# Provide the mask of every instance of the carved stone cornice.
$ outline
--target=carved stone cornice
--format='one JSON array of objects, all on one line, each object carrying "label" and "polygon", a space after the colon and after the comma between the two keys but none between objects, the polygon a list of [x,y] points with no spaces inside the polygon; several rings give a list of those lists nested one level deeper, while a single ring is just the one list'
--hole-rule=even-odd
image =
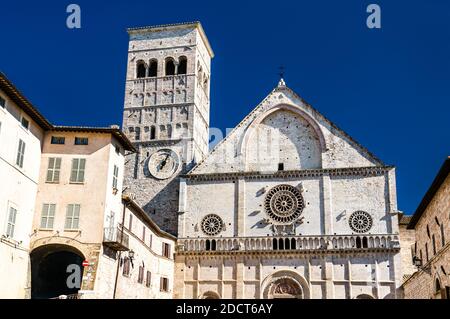
[{"label": "carved stone cornice", "polygon": [[362,167],[340,168],[311,169],[303,170],[279,171],[272,173],[265,173],[256,171],[250,172],[237,172],[219,173],[197,174],[191,174],[183,175],[184,178],[193,181],[212,181],[235,180],[239,178],[252,179],[268,179],[281,178],[286,179],[290,178],[313,177],[319,177],[324,175],[335,176],[361,176],[365,177],[372,176],[381,176],[395,167],[393,166],[374,166],[372,167]]}]

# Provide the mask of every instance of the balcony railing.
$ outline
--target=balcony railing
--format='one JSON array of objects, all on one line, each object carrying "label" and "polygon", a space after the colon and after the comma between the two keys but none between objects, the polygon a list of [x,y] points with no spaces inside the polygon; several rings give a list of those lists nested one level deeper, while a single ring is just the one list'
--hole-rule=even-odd
[{"label": "balcony railing", "polygon": [[129,235],[123,232],[123,229],[120,227],[106,227],[105,229],[104,227],[103,244],[115,250],[122,251],[128,250],[129,246]]},{"label": "balcony railing", "polygon": [[319,236],[294,236],[260,237],[251,237],[235,238],[227,237],[205,238],[180,238],[177,242],[177,251],[180,253],[185,252],[208,251],[336,251],[377,250],[394,250],[400,248],[398,235],[323,235]]}]

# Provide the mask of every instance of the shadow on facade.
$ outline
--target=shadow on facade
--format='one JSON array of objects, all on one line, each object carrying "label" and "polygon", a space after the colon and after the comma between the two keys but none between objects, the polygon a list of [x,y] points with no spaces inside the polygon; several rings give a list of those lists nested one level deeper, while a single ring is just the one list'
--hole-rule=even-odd
[{"label": "shadow on facade", "polygon": [[67,267],[72,264],[78,265],[80,270],[80,284],[83,270],[82,263],[84,259],[83,254],[76,249],[70,246],[52,244],[41,246],[33,250],[30,255],[31,259],[31,299],[43,299],[54,298],[63,295],[72,295],[77,294],[80,288],[69,288],[67,284],[67,278],[75,272],[67,272]]}]

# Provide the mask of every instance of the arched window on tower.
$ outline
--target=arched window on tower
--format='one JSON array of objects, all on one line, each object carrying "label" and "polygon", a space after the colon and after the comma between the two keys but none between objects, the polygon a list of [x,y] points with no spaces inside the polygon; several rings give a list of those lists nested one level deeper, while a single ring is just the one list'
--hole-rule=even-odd
[{"label": "arched window on tower", "polygon": [[156,77],[157,75],[157,70],[158,64],[156,59],[151,59],[153,60],[150,60],[149,68],[149,72],[148,76],[151,77]]},{"label": "arched window on tower", "polygon": [[141,61],[138,61],[136,66],[137,70],[136,71],[136,77],[139,78],[145,78],[146,76],[146,65],[144,61],[140,60]]},{"label": "arched window on tower", "polygon": [[173,59],[174,58],[166,58],[165,63],[165,74],[166,76],[170,76],[175,74],[175,63]]},{"label": "arched window on tower", "polygon": [[179,59],[178,72],[178,74],[187,74],[187,58],[185,56],[181,56]]},{"label": "arched window on tower", "polygon": [[200,66],[198,67],[198,71],[197,78],[198,76],[197,82],[200,87],[202,84],[203,78],[203,74],[202,67]]},{"label": "arched window on tower", "polygon": [[152,140],[156,138],[156,130],[155,126],[151,126],[150,131],[150,139]]}]

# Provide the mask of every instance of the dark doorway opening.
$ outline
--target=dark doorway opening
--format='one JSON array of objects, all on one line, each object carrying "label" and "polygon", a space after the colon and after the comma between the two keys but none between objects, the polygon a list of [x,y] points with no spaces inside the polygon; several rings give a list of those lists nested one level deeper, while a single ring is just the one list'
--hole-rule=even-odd
[{"label": "dark doorway opening", "polygon": [[44,299],[55,298],[61,295],[76,295],[81,287],[69,288],[67,281],[69,277],[77,272],[67,270],[69,265],[77,265],[80,270],[80,274],[79,283],[81,283],[83,269],[82,264],[84,258],[80,252],[70,246],[58,245],[45,245],[34,250],[31,254],[31,299]]}]

